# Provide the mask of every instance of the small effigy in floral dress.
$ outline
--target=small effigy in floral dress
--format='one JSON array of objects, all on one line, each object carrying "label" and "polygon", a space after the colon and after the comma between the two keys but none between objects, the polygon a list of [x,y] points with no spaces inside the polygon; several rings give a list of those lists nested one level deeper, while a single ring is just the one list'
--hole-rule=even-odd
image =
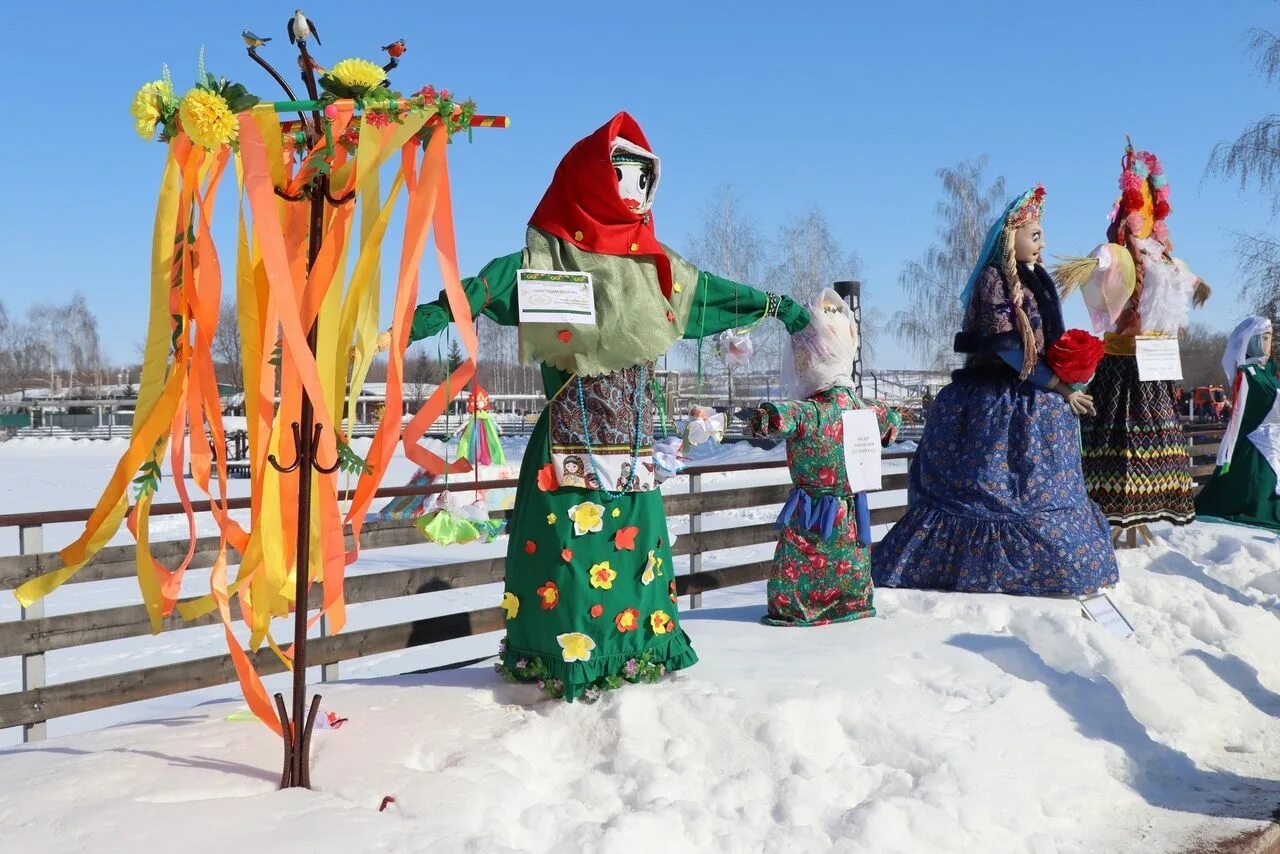
[{"label": "small effigy in floral dress", "polygon": [[870,519],[865,493],[852,494],[845,465],[843,413],[850,410],[871,409],[876,412],[883,445],[895,440],[902,416],[879,403],[860,399],[852,390],[851,370],[857,337],[848,308],[834,291],[826,290],[810,306],[811,324],[793,338],[800,391],[810,393],[801,400],[761,404],[749,427],[753,436],[787,441],[787,460],[794,486],[776,523],[781,530],[767,587],[768,614],[762,620],[768,625],[813,626],[874,616],[870,570]]}]

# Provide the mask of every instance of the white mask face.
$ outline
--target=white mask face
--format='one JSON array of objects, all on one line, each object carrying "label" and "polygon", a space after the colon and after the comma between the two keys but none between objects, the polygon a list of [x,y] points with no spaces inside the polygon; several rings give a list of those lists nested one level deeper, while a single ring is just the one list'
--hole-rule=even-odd
[{"label": "white mask face", "polygon": [[651,208],[659,177],[659,167],[658,158],[644,149],[621,138],[617,138],[612,159],[620,196],[626,206],[635,213],[644,214]]},{"label": "white mask face", "polygon": [[643,164],[628,162],[615,162],[614,167],[618,182],[620,195],[627,207],[635,212],[642,213],[648,210],[651,204],[651,191],[653,184],[652,167]]}]

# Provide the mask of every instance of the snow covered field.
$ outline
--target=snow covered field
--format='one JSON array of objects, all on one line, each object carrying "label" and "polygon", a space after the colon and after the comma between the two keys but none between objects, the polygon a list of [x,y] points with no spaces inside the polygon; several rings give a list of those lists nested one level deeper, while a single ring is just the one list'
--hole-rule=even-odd
[{"label": "snow covered field", "polygon": [[[1112,595],[1138,633],[1122,641],[1082,618],[1075,601],[894,591],[877,592],[878,619],[808,630],[761,627],[763,584],[710,593],[684,623],[703,661],[663,683],[617,691],[593,705],[542,702],[528,687],[504,685],[486,665],[422,675],[384,676],[494,652],[496,634],[342,664],[343,683],[323,686],[324,708],[350,719],[341,729],[316,732],[312,792],[275,792],[281,750],[275,736],[258,724],[226,720],[243,705],[228,687],[52,722],[50,742],[0,748],[0,835],[6,851],[133,851],[178,839],[188,851],[670,851],[1065,852],[1182,851],[1261,826],[1280,801],[1280,546],[1270,534],[1218,524],[1162,531],[1155,547],[1121,554],[1122,583]],[[0,512],[90,505],[122,445],[40,440],[0,444]],[[50,682],[219,653],[218,629],[196,629],[49,654]],[[491,605],[499,591],[486,586],[352,608],[351,629]],[[132,581],[65,586],[48,601],[51,613],[135,602]],[[371,551],[356,572],[464,558],[463,551],[421,546]],[[704,477],[708,489],[782,480],[783,470]],[[771,509],[720,516],[707,527],[769,519]],[[760,558],[767,546],[716,555],[706,566]],[[719,450],[716,462],[778,456],[738,447]],[[0,692],[18,689],[16,662],[0,662]],[[77,533],[70,525],[46,533],[46,548],[57,548]],[[403,483],[413,467],[401,461],[386,483]],[[0,602],[0,620],[17,617],[12,600]],[[193,573],[188,590],[199,593],[204,579]]]}]

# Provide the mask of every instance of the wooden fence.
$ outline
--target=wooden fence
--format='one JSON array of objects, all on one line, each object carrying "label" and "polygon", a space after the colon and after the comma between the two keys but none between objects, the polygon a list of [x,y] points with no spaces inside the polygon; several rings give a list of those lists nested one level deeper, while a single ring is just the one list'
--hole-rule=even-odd
[{"label": "wooden fence", "polygon": [[[0,729],[22,726],[25,741],[43,738],[48,719],[231,683],[236,677],[229,655],[219,655],[47,685],[44,655],[51,651],[147,635],[151,626],[142,604],[45,616],[43,602],[37,602],[16,620],[0,622],[0,659],[21,658],[22,689],[0,695]],[[769,559],[704,570],[703,556],[717,551],[770,543],[777,537],[771,522],[704,530],[704,514],[782,504],[790,488],[788,483],[704,491],[702,479],[708,475],[783,469],[784,462],[768,462],[695,468],[686,473],[688,492],[663,496],[667,518],[688,517],[690,532],[675,539],[673,555],[689,557],[689,571],[677,577],[677,589],[696,608],[703,592],[759,581],[769,576]],[[501,630],[505,622],[498,606],[318,637],[308,642],[308,664],[322,667],[322,680],[336,679],[339,662]],[[495,557],[350,576],[345,585],[347,603],[360,604],[499,582],[504,578],[504,558]],[[20,555],[0,557],[0,590],[11,590],[27,580],[61,565],[57,553],[43,551],[44,525],[86,521],[89,509],[0,515],[0,528],[18,528]],[[86,584],[136,576],[133,545],[105,547],[69,584]],[[421,535],[410,522],[367,523],[361,534],[361,551],[422,543]],[[1221,432],[1188,433],[1198,483],[1211,474]],[[209,568],[218,550],[216,536],[197,539],[191,568]],[[153,556],[166,563],[180,560],[187,550],[186,540],[154,543]],[[904,503],[872,510],[872,525],[891,525],[905,513]],[[185,623],[176,614],[165,620],[165,630],[176,631],[214,624],[218,618],[213,614]],[[265,649],[252,656],[263,676],[286,669],[274,654]],[[379,498],[437,492],[439,488],[396,487],[379,490]],[[885,476],[882,492],[905,490],[906,473]],[[180,504],[154,505],[153,516],[183,513]],[[482,488],[514,487],[514,480],[477,484]],[[247,498],[229,501],[231,509],[247,509]],[[310,605],[317,607],[322,594],[317,584]],[[885,459],[909,459],[911,454],[889,453]],[[207,510],[207,503],[196,502],[196,511]]]}]

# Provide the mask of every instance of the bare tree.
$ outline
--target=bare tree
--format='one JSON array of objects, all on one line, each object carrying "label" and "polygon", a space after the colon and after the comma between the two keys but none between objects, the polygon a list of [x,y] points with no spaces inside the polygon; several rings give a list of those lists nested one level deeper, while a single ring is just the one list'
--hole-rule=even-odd
[{"label": "bare tree", "polygon": [[[1215,148],[1209,164],[1209,171],[1219,175],[1236,177],[1242,190],[1255,181],[1262,189],[1271,191],[1273,209],[1280,213],[1280,114],[1269,113],[1246,128],[1234,141],[1219,143]],[[1268,81],[1280,79],[1280,36],[1264,29],[1252,29],[1249,34],[1249,51],[1254,54],[1257,68]]]},{"label": "bare tree", "polygon": [[[731,185],[726,183],[718,187],[704,210],[700,230],[688,238],[688,260],[699,268],[736,282],[751,283],[757,282],[763,262],[764,243],[755,225],[742,210],[741,202]],[[676,342],[671,358],[677,364],[697,371],[700,367],[703,378],[727,376],[732,383],[732,373],[716,350],[714,343],[697,340]],[[762,327],[753,336],[757,353],[774,330]]]},{"label": "bare tree", "polygon": [[412,402],[415,410],[426,400],[432,390],[431,386],[435,373],[435,366],[423,347],[414,347],[406,354],[405,365],[405,387],[406,395]]},{"label": "bare tree", "polygon": [[[840,280],[853,280],[859,278],[860,260],[855,253],[845,249],[832,232],[825,216],[820,210],[815,209],[791,219],[780,228],[765,283],[767,290],[785,294],[802,303],[806,303],[821,290]],[[760,368],[779,369],[784,352],[785,331],[775,326],[763,338],[763,358],[757,363]],[[862,331],[864,351],[873,344],[874,332],[864,323]]]},{"label": "bare tree", "polygon": [[1180,350],[1183,373],[1183,386],[1193,389],[1200,386],[1216,385],[1221,386],[1226,382],[1221,364],[1229,335],[1225,332],[1211,329],[1202,324],[1196,323],[1186,328],[1181,335]]},{"label": "bare tree", "polygon": [[[1280,212],[1280,114],[1272,112],[1248,126],[1234,141],[1218,143],[1209,162],[1208,173],[1237,178],[1241,191],[1253,184],[1270,193],[1273,211]],[[1241,276],[1241,299],[1256,312],[1277,322],[1277,306],[1280,302],[1280,242],[1267,233],[1248,234],[1236,233],[1237,268]],[[1248,50],[1254,55],[1257,70],[1270,82],[1280,79],[1280,35],[1267,30],[1256,28],[1249,32]],[[1272,355],[1280,351],[1279,341]]]},{"label": "bare tree", "polygon": [[239,389],[243,389],[243,370],[241,352],[241,337],[236,303],[232,298],[223,299],[219,312],[218,324],[212,344],[212,353],[219,378],[223,381]]},{"label": "bare tree", "polygon": [[807,302],[822,289],[839,280],[856,279],[861,264],[856,254],[845,250],[832,233],[824,214],[816,209],[791,219],[781,227],[776,243],[776,249],[765,280],[769,290],[784,293],[801,302]]},{"label": "bare tree", "polygon": [[33,361],[37,362],[47,370],[48,385],[51,392],[58,387],[61,373],[66,370],[63,345],[65,341],[63,322],[63,307],[51,304],[42,303],[30,306],[28,313],[25,347],[31,355]]},{"label": "bare tree", "polygon": [[953,338],[963,319],[963,308],[959,302],[966,282],[977,261],[988,229],[1005,205],[1005,180],[999,175],[987,186],[984,175],[988,159],[984,156],[937,170],[944,192],[936,207],[939,224],[939,242],[929,247],[919,261],[908,262],[899,278],[899,285],[906,293],[910,308],[896,312],[890,324],[896,336],[905,343],[931,368],[944,370],[955,365],[957,358],[953,352]]},{"label": "bare tree", "polygon": [[[845,249],[833,233],[823,212],[812,210],[786,221],[772,241],[764,239],[730,184],[719,187],[704,210],[701,229],[689,238],[689,260],[702,269],[735,281],[756,284],[772,292],[782,293],[803,302],[837,280],[857,278],[859,263],[857,255]],[[752,332],[754,354],[748,371],[776,376],[782,362],[786,333],[778,324],[767,323]],[[676,343],[671,358],[681,368],[696,368],[700,346],[703,376],[726,377],[732,398],[736,372],[729,371],[711,343],[693,341]]]},{"label": "bare tree", "polygon": [[14,351],[14,328],[4,304],[0,301],[0,392],[11,390],[20,387],[20,379],[16,372],[16,361]]},{"label": "bare tree", "polygon": [[100,341],[96,317],[92,313],[83,294],[76,291],[65,309],[63,321],[67,362],[72,373],[71,383],[81,388],[88,388],[90,381],[97,395],[101,395],[102,363]]}]

